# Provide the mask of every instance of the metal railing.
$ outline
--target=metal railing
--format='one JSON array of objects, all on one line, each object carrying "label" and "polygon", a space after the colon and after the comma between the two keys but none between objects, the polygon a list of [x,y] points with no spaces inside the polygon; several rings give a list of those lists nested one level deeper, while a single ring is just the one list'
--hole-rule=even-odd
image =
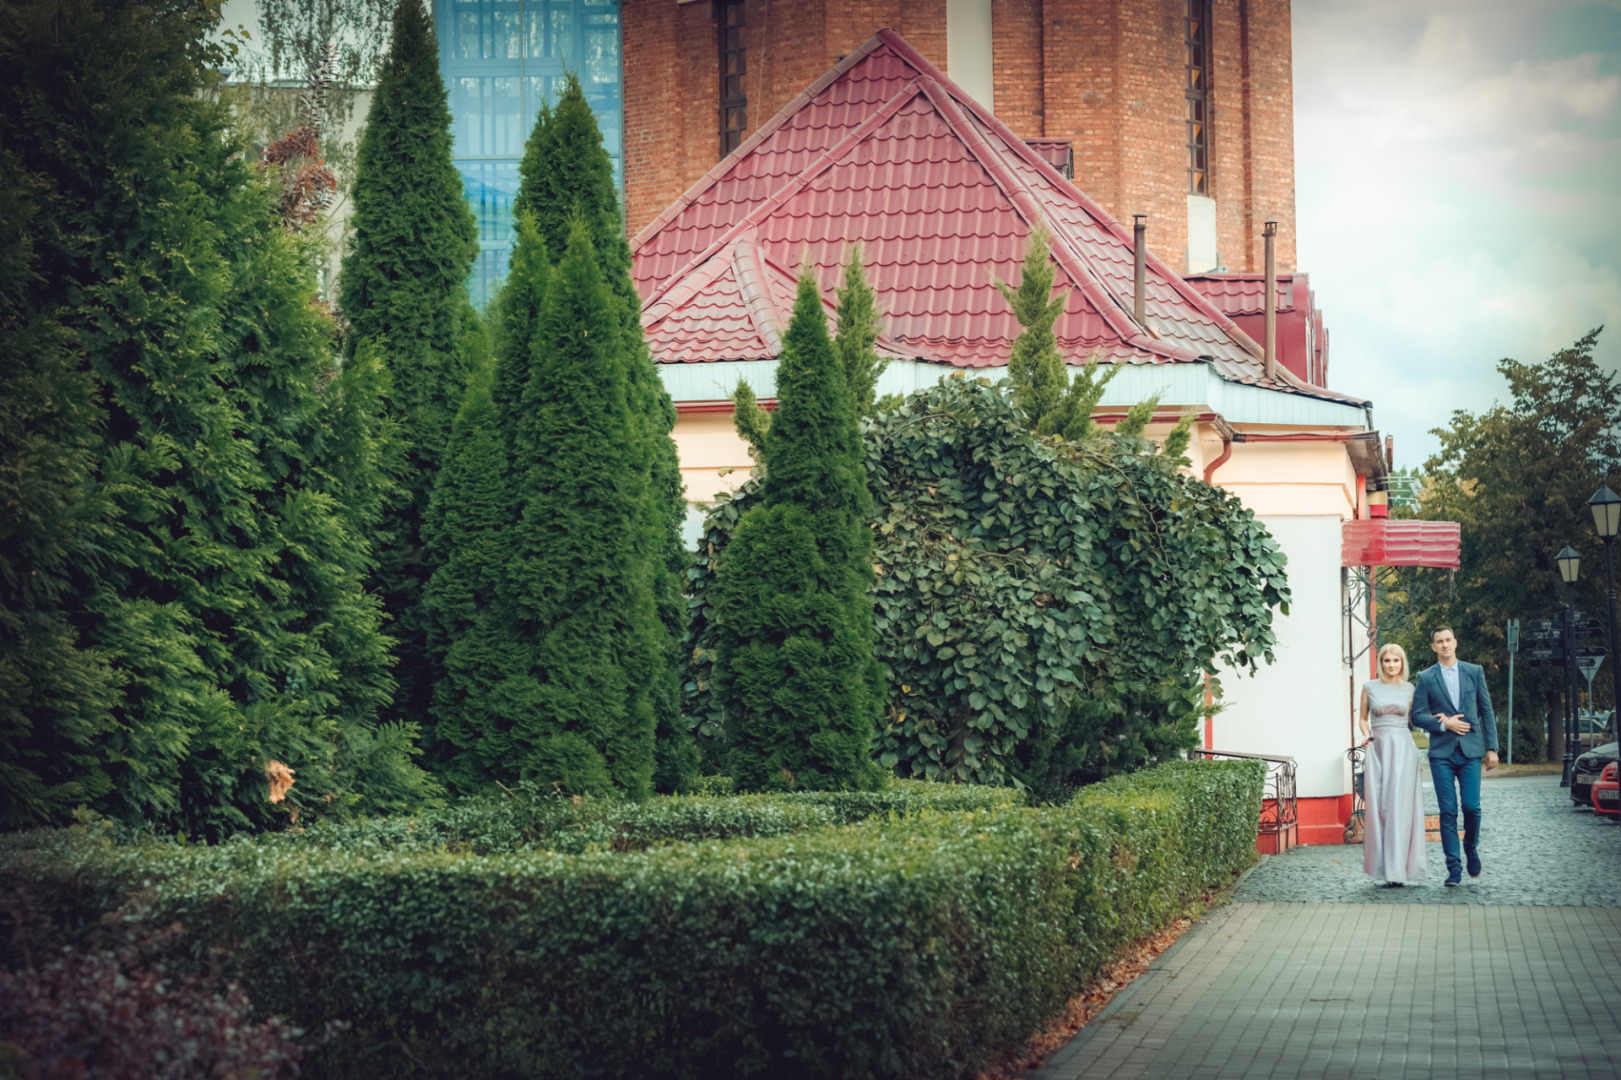
[{"label": "metal railing", "polygon": [[1200,749],[1192,752],[1201,757],[1264,761],[1268,763],[1266,786],[1257,832],[1258,836],[1283,836],[1298,825],[1298,806],[1296,790],[1296,761],[1291,757]]}]

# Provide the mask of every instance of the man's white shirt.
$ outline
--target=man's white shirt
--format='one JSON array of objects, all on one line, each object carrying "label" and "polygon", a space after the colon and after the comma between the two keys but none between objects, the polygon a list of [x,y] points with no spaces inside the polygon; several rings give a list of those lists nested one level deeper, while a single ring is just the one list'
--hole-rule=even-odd
[{"label": "man's white shirt", "polygon": [[1459,682],[1460,675],[1458,666],[1455,662],[1453,665],[1440,664],[1443,682],[1450,696],[1452,707],[1461,709],[1461,696]]}]

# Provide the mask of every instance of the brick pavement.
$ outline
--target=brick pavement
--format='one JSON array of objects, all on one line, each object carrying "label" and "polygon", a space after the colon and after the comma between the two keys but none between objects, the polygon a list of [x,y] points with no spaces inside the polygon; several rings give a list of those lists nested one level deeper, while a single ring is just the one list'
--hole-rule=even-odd
[{"label": "brick pavement", "polygon": [[1482,879],[1454,890],[1432,883],[1398,890],[1378,890],[1360,873],[1360,848],[1307,848],[1266,860],[1237,887],[1234,900],[1194,927],[1035,1076],[1045,1080],[1104,1077],[1116,1080],[1221,1080],[1244,1077],[1404,1080],[1411,1078],[1621,1077],[1621,828],[1572,809],[1555,777],[1491,781],[1483,793],[1483,853],[1493,851]]}]

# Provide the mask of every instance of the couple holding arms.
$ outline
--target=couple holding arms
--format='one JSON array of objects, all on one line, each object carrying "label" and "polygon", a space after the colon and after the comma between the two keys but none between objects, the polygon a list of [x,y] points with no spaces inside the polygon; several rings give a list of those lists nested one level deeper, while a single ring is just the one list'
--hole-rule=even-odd
[{"label": "couple holding arms", "polygon": [[[1366,739],[1364,869],[1389,888],[1426,880],[1424,807],[1417,749],[1408,733],[1410,725],[1430,733],[1429,766],[1439,805],[1441,840],[1448,871],[1445,886],[1459,886],[1465,867],[1471,877],[1479,877],[1480,785],[1482,771],[1498,767],[1495,719],[1481,666],[1457,661],[1457,641],[1450,627],[1439,627],[1432,634],[1431,646],[1439,661],[1410,683],[1407,657],[1400,645],[1386,644],[1378,653],[1379,677],[1364,684],[1360,704],[1360,727]],[[1461,803],[1464,826],[1462,852],[1457,833],[1457,816]]]}]

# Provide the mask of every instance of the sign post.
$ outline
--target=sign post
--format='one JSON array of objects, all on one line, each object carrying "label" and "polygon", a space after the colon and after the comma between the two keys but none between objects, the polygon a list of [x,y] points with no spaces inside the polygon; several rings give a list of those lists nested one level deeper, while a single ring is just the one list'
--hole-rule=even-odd
[{"label": "sign post", "polygon": [[1508,730],[1506,763],[1511,767],[1513,763],[1513,742],[1514,738],[1513,723],[1515,657],[1519,647],[1519,619],[1508,619],[1506,627],[1507,647],[1509,655],[1507,725]]},{"label": "sign post", "polygon": [[[1577,664],[1587,683],[1589,707],[1587,711],[1589,742],[1589,749],[1593,745],[1591,734],[1591,720],[1594,716],[1592,692],[1592,682],[1595,675],[1604,660],[1604,653],[1600,651],[1595,653],[1583,653],[1578,655]],[[1579,708],[1578,715],[1582,715]]]}]

